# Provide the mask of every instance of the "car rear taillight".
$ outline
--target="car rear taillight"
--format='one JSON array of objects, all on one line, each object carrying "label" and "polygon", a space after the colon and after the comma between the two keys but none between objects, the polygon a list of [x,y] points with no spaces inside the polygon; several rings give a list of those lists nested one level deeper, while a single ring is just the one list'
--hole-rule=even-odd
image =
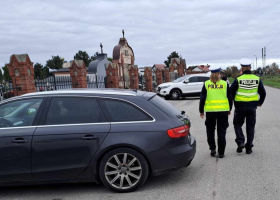
[{"label": "car rear taillight", "polygon": [[167,130],[167,132],[169,136],[169,137],[174,138],[178,138],[186,136],[189,134],[189,126],[187,125],[183,125],[185,126],[178,127],[171,129]]}]

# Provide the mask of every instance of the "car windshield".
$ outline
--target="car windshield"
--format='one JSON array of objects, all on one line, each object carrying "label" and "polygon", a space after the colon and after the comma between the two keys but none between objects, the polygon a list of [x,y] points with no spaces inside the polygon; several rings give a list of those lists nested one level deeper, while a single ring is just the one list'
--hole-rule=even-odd
[{"label": "car windshield", "polygon": [[172,82],[176,83],[181,82],[187,78],[189,76],[186,76],[178,78]]}]

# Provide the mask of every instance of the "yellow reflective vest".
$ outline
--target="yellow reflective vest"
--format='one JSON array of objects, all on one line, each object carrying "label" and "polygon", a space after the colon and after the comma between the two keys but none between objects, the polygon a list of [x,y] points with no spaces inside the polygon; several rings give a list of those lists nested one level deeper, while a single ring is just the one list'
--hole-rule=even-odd
[{"label": "yellow reflective vest", "polygon": [[204,108],[205,113],[206,112],[213,112],[228,111],[230,110],[229,103],[227,96],[227,82],[222,80],[219,81],[215,84],[209,80],[205,82],[205,87],[207,91],[207,96]]},{"label": "yellow reflective vest", "polygon": [[237,101],[245,102],[258,101],[259,99],[258,88],[260,80],[261,79],[257,76],[252,74],[245,74],[243,75],[242,75],[237,78],[238,84],[238,89],[234,100]]}]

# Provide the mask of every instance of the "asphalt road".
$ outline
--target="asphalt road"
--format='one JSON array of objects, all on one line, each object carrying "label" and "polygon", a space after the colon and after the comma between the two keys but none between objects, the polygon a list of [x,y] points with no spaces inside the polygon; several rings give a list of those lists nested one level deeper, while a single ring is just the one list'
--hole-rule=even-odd
[{"label": "asphalt road", "polygon": [[171,103],[181,110],[185,110],[187,114],[191,117],[192,123],[191,132],[196,138],[198,143],[196,156],[192,163],[188,168],[184,168],[170,174],[155,177],[147,181],[145,185],[136,192],[125,194],[116,194],[106,189],[103,185],[89,184],[65,184],[0,188],[0,199],[7,200],[84,200],[117,199],[124,200],[137,199],[154,200],[158,199],[173,200],[181,199],[218,200],[262,200],[266,199],[273,200],[280,200],[280,148],[279,144],[280,140],[280,109],[279,105],[280,95],[280,90],[272,88],[266,87],[267,93],[267,98],[263,106],[257,110],[257,117],[256,134],[254,142],[253,154],[249,155],[244,153],[239,156],[236,152],[235,135],[232,122],[233,116],[229,117],[230,126],[227,132],[227,145],[224,159],[210,157],[206,137],[204,122],[205,121],[199,118],[198,108],[199,98],[193,98],[185,99],[178,101],[172,101]]}]

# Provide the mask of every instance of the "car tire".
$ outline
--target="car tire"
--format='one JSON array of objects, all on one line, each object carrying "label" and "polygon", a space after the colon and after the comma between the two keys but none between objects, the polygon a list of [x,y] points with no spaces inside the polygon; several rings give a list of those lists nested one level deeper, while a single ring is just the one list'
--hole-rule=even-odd
[{"label": "car tire", "polygon": [[137,151],[129,148],[118,148],[108,152],[102,159],[100,164],[99,171],[100,178],[103,184],[108,188],[116,192],[120,192],[122,193],[126,192],[130,192],[140,187],[144,184],[147,179],[149,172],[149,167],[147,162],[143,155]]},{"label": "car tire", "polygon": [[181,92],[179,90],[175,89],[176,90],[172,90],[170,93],[170,98],[173,100],[179,100],[181,97]]},{"label": "car tire", "polygon": [[165,100],[169,100],[171,98],[169,96],[165,96],[164,98]]}]

